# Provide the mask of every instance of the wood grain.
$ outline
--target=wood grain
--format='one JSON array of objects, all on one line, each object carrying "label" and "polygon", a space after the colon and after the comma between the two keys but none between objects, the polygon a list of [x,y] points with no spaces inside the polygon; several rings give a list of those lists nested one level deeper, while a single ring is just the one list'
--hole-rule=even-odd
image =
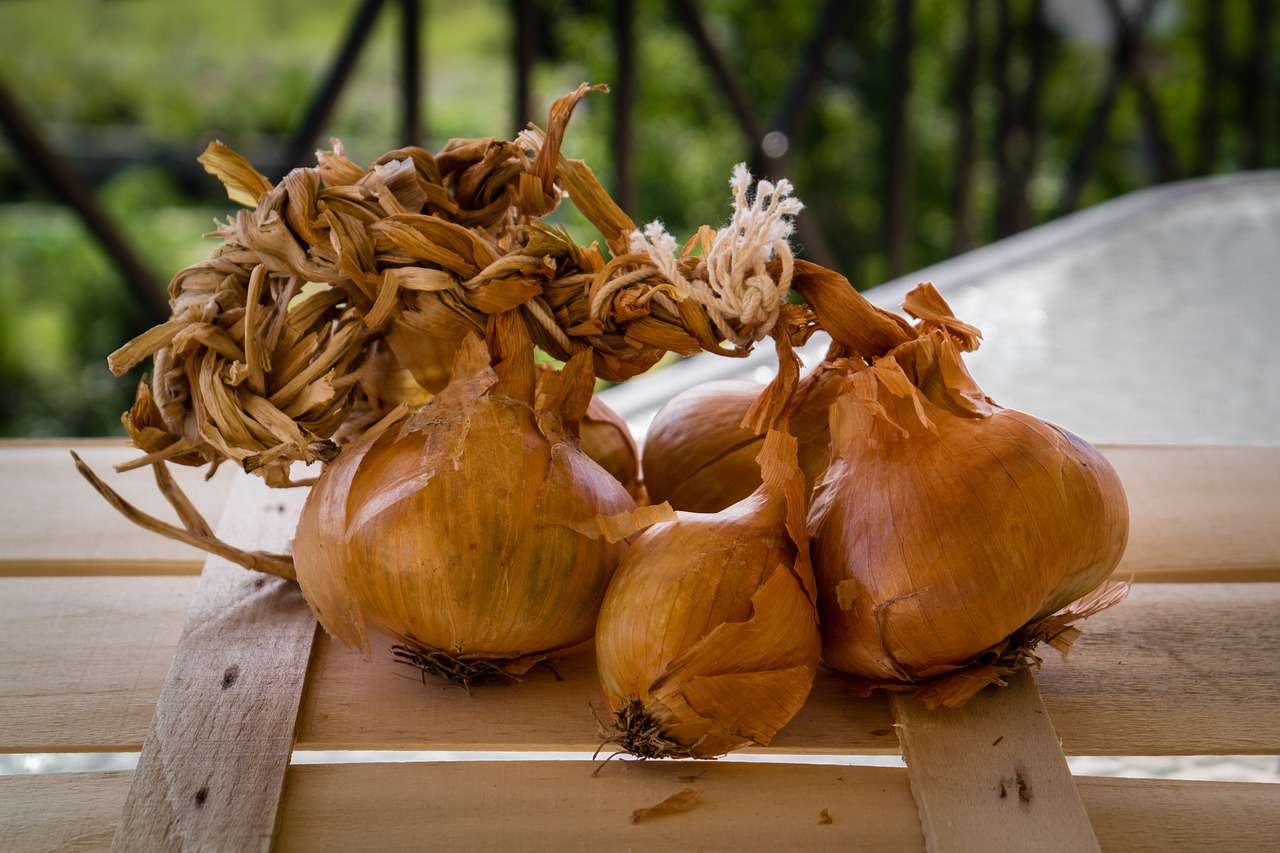
[{"label": "wood grain", "polygon": [[[627,845],[635,849],[768,850],[791,849],[790,830],[836,849],[924,850],[924,843],[905,771],[900,769],[823,766],[802,767],[716,763],[651,763],[618,769],[616,761],[594,779],[583,762],[507,762],[310,765],[290,768],[281,810],[281,835],[276,850],[343,851],[371,848],[388,851],[448,848],[434,839],[462,839],[457,849],[515,849],[598,850]],[[1280,785],[1140,779],[1079,777],[1077,785],[1103,849],[1128,853],[1167,853],[1174,850],[1273,851],[1280,832]],[[109,843],[129,788],[132,771],[0,776],[0,826],[5,827],[5,848],[26,851],[98,851]],[[630,825],[629,812],[691,785],[705,790],[690,812]],[[784,816],[779,826],[756,816]],[[794,773],[801,780],[796,787],[787,784]],[[820,823],[825,808],[832,823]],[[1016,838],[999,849],[1015,849]]]},{"label": "wood grain", "polygon": [[[1131,543],[1117,575],[1133,575],[1141,582],[1188,581],[1280,581],[1280,525],[1273,523],[1280,508],[1280,447],[1112,446],[1100,448],[1118,470],[1131,504]],[[133,458],[137,452],[114,441],[39,442],[0,440],[0,483],[22,483],[22,489],[0,489],[0,575],[197,573],[204,562],[201,552],[138,530],[115,513],[76,475],[67,450],[72,446],[124,496],[152,514],[170,518],[169,511],[146,470],[116,474],[111,465]],[[173,466],[174,475],[212,523],[220,514],[235,472],[227,465],[208,483],[202,470]]]},{"label": "wood grain", "polygon": [[[1080,624],[1085,632],[1067,658],[1048,648],[1036,680],[1068,755],[1280,753],[1280,685],[1275,660],[1275,614],[1280,612],[1280,584],[1164,584],[1135,586],[1127,601]],[[555,664],[564,682],[537,668],[520,685],[475,686],[470,693],[434,681],[424,686],[413,671],[391,659],[388,638],[374,643],[375,657],[368,662],[324,636],[318,642],[300,718],[299,749],[509,749],[594,750],[597,740],[587,702],[599,703],[591,654]],[[856,697],[829,675],[822,675],[802,712],[778,733],[769,753],[897,753],[885,696]]]},{"label": "wood grain", "polygon": [[[578,760],[297,766],[291,769],[282,808],[280,838],[276,852],[421,849],[510,851],[687,850],[723,851],[748,850],[826,851],[844,849],[919,851],[924,847],[904,771],[892,768],[684,761],[610,762],[593,778],[594,764]],[[657,804],[688,787],[702,792],[690,810],[631,823],[633,811]]]},{"label": "wood grain", "polygon": [[0,845],[7,850],[35,853],[97,853],[109,847],[134,774],[132,770],[0,776],[0,827],[5,827]]},{"label": "wood grain", "polygon": [[[925,850],[924,841],[905,770],[894,768],[674,762],[612,764],[595,779],[584,762],[501,762],[310,765],[291,768],[282,809],[279,851],[343,851],[377,845],[379,850],[454,849],[507,851],[512,849],[585,850],[613,849],[734,851],[757,850]],[[1255,783],[1210,783],[1082,777],[1077,783],[1104,850],[1138,853],[1179,850],[1270,851],[1280,831],[1280,786]],[[632,809],[652,805],[689,785],[704,792],[691,810],[634,825],[628,821]],[[1022,836],[1009,834],[990,850],[1036,850]],[[822,822],[824,808],[832,822]]]},{"label": "wood grain", "polygon": [[998,690],[983,690],[959,709],[940,708],[932,711],[909,694],[894,694],[890,701],[926,843],[930,853],[1007,849],[1016,837],[1016,847],[1045,853],[1101,850],[1031,673],[1025,670],[1007,678],[1008,686]]},{"label": "wood grain", "polygon": [[1084,632],[1066,659],[1050,650],[1037,677],[1043,698],[1068,754],[1096,755],[1227,754],[1280,754],[1280,657],[1276,619],[1280,611],[1280,583],[1250,584],[1167,584],[1135,585],[1128,600],[1081,623]]},{"label": "wood grain", "polygon": [[198,583],[197,577],[113,578],[73,577],[65,578],[0,578],[0,726],[0,752],[76,751],[138,751],[145,736]]},{"label": "wood grain", "polygon": [[[269,850],[279,798],[290,754],[303,680],[316,625],[296,584],[209,558],[161,693],[113,844],[112,850]],[[304,492],[269,490],[255,478],[243,476],[236,482],[217,533],[234,544],[275,551],[287,548]]]},{"label": "wood grain", "polygon": [[[1067,754],[1280,754],[1280,683],[1275,662],[1275,614],[1280,612],[1280,584],[1155,584],[1135,586],[1126,602],[1083,623],[1084,634],[1066,659],[1049,649],[1036,679]],[[88,751],[137,749],[145,735],[198,578],[117,579],[73,577],[60,579],[0,578],[0,684],[0,751]],[[436,682],[424,686],[413,670],[390,659],[388,639],[375,644],[375,660],[367,661],[320,634],[300,713],[299,749],[468,749],[593,750],[597,737],[588,702],[599,703],[591,653],[555,664],[563,683],[547,669],[534,669],[519,686],[477,686],[471,694]],[[833,676],[820,675],[805,709],[777,736],[769,753],[894,754],[898,748],[885,696],[853,697]]]},{"label": "wood grain", "polygon": [[[518,684],[474,685],[469,692],[430,678],[424,685],[417,671],[391,659],[389,638],[372,634],[375,657],[369,662],[324,635],[318,641],[300,716],[298,744],[299,749],[386,749],[592,751],[600,745],[593,710],[604,707],[595,673],[595,658],[590,649],[553,663],[554,669],[536,667]],[[872,754],[897,754],[898,747],[884,697],[856,698],[833,675],[820,674],[805,709],[777,735],[768,751],[775,753],[854,752]]]},{"label": "wood grain", "polygon": [[1131,523],[1129,547],[1116,573],[1120,578],[1132,575],[1141,582],[1205,581],[1280,581],[1280,446],[1112,446],[1099,447],[1118,472],[1130,503]]},{"label": "wood grain", "polygon": [[[139,530],[108,506],[76,472],[69,451],[73,447],[96,472],[130,501],[151,514],[170,520],[176,517],[157,489],[149,469],[116,474],[113,465],[135,458],[140,452],[118,441],[84,440],[67,443],[0,441],[0,572],[0,576],[68,574],[197,574],[206,556],[196,549]],[[180,485],[212,525],[220,517],[235,471],[227,465],[207,482],[204,469],[170,466]]]}]

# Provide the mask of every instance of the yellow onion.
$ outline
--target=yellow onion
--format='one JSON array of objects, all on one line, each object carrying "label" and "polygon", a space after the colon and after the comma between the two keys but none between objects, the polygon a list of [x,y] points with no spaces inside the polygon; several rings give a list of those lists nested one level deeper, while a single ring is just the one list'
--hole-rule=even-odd
[{"label": "yellow onion", "polygon": [[[476,335],[463,341],[449,385],[401,424],[349,446],[320,476],[303,509],[294,545],[294,560],[301,589],[323,627],[338,639],[369,654],[368,625],[399,639],[401,658],[464,684],[492,676],[517,675],[548,656],[583,643],[592,637],[600,603],[628,536],[638,526],[635,503],[623,486],[580,450],[572,434],[590,399],[593,378],[589,352],[569,361],[564,370],[547,378],[542,406],[534,406],[535,371],[528,339],[499,344],[500,362],[491,368],[490,353]],[[508,324],[504,331],[519,336],[522,327]]]},{"label": "yellow onion", "polygon": [[760,458],[764,483],[750,496],[717,514],[679,513],[676,521],[657,524],[637,536],[625,555],[602,606],[596,638],[599,677],[611,717],[610,742],[641,757],[687,756],[709,758],[749,744],[765,745],[801,708],[812,686],[821,650],[805,530],[803,477],[795,461],[795,441],[787,432],[769,431]]},{"label": "yellow onion", "polygon": [[639,450],[624,418],[594,395],[580,424],[579,440],[582,450],[624,485],[630,494],[639,501],[643,501],[645,494],[641,481]]},{"label": "yellow onion", "polygon": [[[1067,430],[991,402],[969,375],[945,316],[922,326],[923,334],[852,374],[831,412],[832,462],[814,490],[809,517],[812,553],[818,583],[825,663],[870,685],[926,685],[917,693],[931,704],[959,705],[984,685],[1019,666],[1037,661],[1028,652],[1038,640],[1054,638],[1075,616],[1115,602],[1119,589],[1058,618],[1053,615],[1102,585],[1119,562],[1127,541],[1128,507],[1117,473],[1096,449]],[[946,308],[932,288],[909,299],[908,310],[924,296]]]},{"label": "yellow onion", "polygon": [[[743,424],[748,412],[766,387],[750,380],[720,380],[701,383],[674,396],[657,412],[647,432],[642,455],[643,478],[650,501],[667,501],[676,510],[716,512],[751,494],[762,483],[757,459],[764,437]],[[829,454],[828,408],[839,390],[842,371],[821,367],[802,382],[790,407],[790,428],[798,441],[798,462],[810,487],[827,465]]]}]

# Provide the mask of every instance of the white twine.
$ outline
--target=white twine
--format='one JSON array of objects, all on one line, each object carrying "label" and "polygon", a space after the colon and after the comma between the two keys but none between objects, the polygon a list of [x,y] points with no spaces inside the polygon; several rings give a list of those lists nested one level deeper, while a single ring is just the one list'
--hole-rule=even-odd
[{"label": "white twine", "polygon": [[[745,162],[736,165],[730,183],[734,208],[730,224],[714,233],[704,261],[707,279],[688,279],[680,272],[677,242],[658,219],[645,226],[644,233],[630,232],[630,251],[646,254],[661,274],[682,292],[704,307],[721,337],[738,346],[760,340],[774,328],[790,287],[795,260],[789,241],[795,227],[792,218],[804,208],[802,202],[789,196],[794,189],[789,181],[758,181],[754,200],[748,198],[751,176]],[[776,282],[768,273],[766,266],[775,256],[782,260],[782,270]]]}]

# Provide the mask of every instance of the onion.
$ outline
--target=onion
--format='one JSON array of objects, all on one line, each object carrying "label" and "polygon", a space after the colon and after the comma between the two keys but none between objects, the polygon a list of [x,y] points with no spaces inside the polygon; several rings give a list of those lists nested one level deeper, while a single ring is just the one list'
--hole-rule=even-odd
[{"label": "onion", "polygon": [[795,459],[796,441],[789,434],[770,430],[760,456],[764,482],[752,495],[718,514],[678,513],[678,520],[658,524],[638,535],[624,558],[602,606],[596,638],[599,677],[611,717],[609,741],[641,757],[687,756],[709,758],[749,744],[768,745],[774,734],[800,710],[811,688],[821,652],[804,523],[804,483]]},{"label": "onion", "polygon": [[491,368],[489,353],[476,335],[463,340],[450,383],[402,424],[351,445],[323,472],[304,505],[295,540],[294,559],[301,588],[321,624],[336,638],[369,654],[369,624],[400,640],[399,656],[429,672],[466,684],[493,676],[517,676],[542,659],[591,639],[600,603],[628,536],[643,524],[636,505],[624,487],[580,450],[572,434],[590,399],[593,378],[589,351],[569,362],[562,372],[546,377],[542,404],[535,407],[532,350],[519,325],[506,324],[516,342],[498,339],[499,363]]},{"label": "onion", "polygon": [[586,412],[581,421],[579,439],[582,450],[625,486],[630,494],[639,501],[645,502],[645,491],[641,481],[640,458],[636,443],[625,420],[597,396],[593,396]]},{"label": "onion", "polygon": [[914,686],[929,704],[957,705],[1004,673],[1039,662],[1030,651],[1040,639],[1068,646],[1073,634],[1061,632],[1071,620],[1122,599],[1124,590],[1110,587],[1066,613],[1053,616],[1102,585],[1118,564],[1127,542],[1128,506],[1117,474],[1095,448],[1067,431],[1026,414],[998,406],[983,393],[965,368],[946,304],[928,286],[908,297],[907,310],[924,317],[921,337],[898,346],[848,377],[846,391],[831,408],[832,463],[815,488],[808,519],[818,586],[825,663],[871,686]]},{"label": "onion", "polygon": [[[764,438],[743,423],[765,386],[748,380],[707,381],[673,396],[655,415],[646,436],[641,460],[646,491],[652,501],[667,501],[674,509],[698,512],[716,512],[751,494],[761,484],[760,469],[756,461]],[[798,462],[810,487],[826,467],[829,455],[828,408],[840,389],[842,371],[825,364],[803,381],[789,405],[791,430],[798,440]]]}]

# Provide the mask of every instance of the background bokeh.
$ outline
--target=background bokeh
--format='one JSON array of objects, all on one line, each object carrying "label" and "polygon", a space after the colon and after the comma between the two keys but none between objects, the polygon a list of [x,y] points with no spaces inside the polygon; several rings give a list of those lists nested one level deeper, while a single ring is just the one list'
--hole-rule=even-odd
[{"label": "background bokeh", "polygon": [[[194,159],[214,137],[242,152],[273,180],[282,177],[290,147],[363,9],[372,27],[319,133],[319,145],[340,137],[354,160],[364,164],[416,134],[433,151],[453,137],[511,137],[526,120],[543,124],[550,101],[584,81],[611,83],[614,93],[587,99],[572,123],[565,151],[588,162],[638,223],[660,217],[678,237],[727,218],[727,177],[736,162],[792,179],[806,205],[798,251],[867,287],[1069,212],[1152,184],[1194,176],[1275,166],[1278,159],[1274,0],[866,0],[862,2],[599,0],[386,0],[226,0],[212,5],[136,0],[5,0],[0,3],[0,86],[10,105],[0,140],[0,436],[116,436],[139,375],[111,377],[105,356],[159,318],[14,134],[16,114],[83,187],[162,287],[177,270],[211,253],[203,234],[235,207]],[[418,36],[417,130],[405,127],[403,58],[407,24]],[[583,243],[595,236],[566,209],[565,222]]]}]

